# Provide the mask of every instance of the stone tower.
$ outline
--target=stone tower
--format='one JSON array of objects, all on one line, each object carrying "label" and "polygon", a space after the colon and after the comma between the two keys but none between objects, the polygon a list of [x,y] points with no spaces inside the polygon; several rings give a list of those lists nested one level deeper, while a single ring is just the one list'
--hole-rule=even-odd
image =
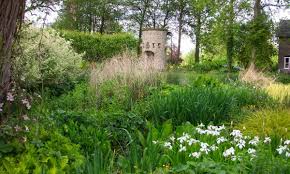
[{"label": "stone tower", "polygon": [[162,69],[165,67],[166,57],[166,48],[167,34],[167,30],[163,29],[144,29],[143,31],[141,47],[142,49],[142,57],[145,58],[149,59],[155,62],[160,69]]}]

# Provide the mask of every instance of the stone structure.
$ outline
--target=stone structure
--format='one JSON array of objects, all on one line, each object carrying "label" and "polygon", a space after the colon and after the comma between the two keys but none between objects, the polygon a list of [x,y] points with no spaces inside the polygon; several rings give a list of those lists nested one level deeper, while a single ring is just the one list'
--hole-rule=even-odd
[{"label": "stone structure", "polygon": [[142,38],[142,42],[140,46],[141,46],[142,52],[142,57],[154,61],[160,69],[163,69],[165,67],[166,57],[166,50],[167,34],[167,30],[163,29],[144,29],[143,31]]},{"label": "stone structure", "polygon": [[283,20],[280,22],[279,29],[277,35],[279,38],[279,62],[278,60],[279,66],[279,71],[281,72],[290,73],[290,20]]}]

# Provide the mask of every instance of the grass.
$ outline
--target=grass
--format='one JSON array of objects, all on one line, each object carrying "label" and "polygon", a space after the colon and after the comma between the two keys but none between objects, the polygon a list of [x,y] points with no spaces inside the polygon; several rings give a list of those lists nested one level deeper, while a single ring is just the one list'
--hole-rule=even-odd
[{"label": "grass", "polygon": [[[215,82],[207,81],[203,84],[198,80],[195,82],[199,85],[197,86],[182,87],[173,91],[168,94],[163,96],[158,94],[152,96],[150,99],[148,110],[146,114],[148,117],[153,119],[155,124],[161,123],[165,120],[169,119],[173,119],[175,124],[178,125],[187,121],[196,124],[202,122],[206,124],[212,122],[216,124],[227,121],[238,115],[241,115],[242,109],[247,107],[258,108],[265,106],[272,102],[270,97],[262,91],[258,89],[242,86],[223,85]],[[206,86],[208,85],[214,85],[212,86]]]},{"label": "grass", "polygon": [[244,127],[247,129],[244,132],[250,135],[257,135],[265,137],[265,136],[269,136],[280,137],[285,139],[290,138],[290,109],[265,109],[252,114],[245,119],[237,127],[241,129]]},{"label": "grass", "polygon": [[268,85],[270,86],[265,87],[266,92],[271,96],[282,104],[285,104],[286,106],[290,106],[290,85],[281,84],[277,83],[273,84]]}]

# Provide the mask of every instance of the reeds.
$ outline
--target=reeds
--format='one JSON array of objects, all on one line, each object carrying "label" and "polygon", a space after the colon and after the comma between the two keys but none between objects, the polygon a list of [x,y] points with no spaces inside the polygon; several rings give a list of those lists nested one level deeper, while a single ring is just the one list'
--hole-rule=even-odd
[{"label": "reeds", "polygon": [[162,62],[158,59],[153,59],[139,58],[135,55],[128,52],[124,52],[124,53],[114,57],[97,66],[97,67],[92,68],[91,75],[91,85],[97,86],[105,81],[112,80],[118,80],[119,83],[125,85],[131,85],[137,81],[144,82],[151,84],[156,82],[156,77],[160,76],[160,71]]},{"label": "reeds", "polygon": [[268,77],[261,71],[256,70],[254,65],[252,64],[249,68],[242,72],[241,71],[240,77],[239,77],[242,82],[244,82],[260,87],[264,87],[268,86],[273,83],[274,83],[275,80],[272,78]]}]

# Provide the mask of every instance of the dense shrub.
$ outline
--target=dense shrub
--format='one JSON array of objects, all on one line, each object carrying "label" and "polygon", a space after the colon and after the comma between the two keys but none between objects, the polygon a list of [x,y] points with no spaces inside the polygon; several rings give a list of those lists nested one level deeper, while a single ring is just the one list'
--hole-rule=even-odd
[{"label": "dense shrub", "polygon": [[207,123],[211,122],[218,123],[228,120],[234,116],[240,115],[243,107],[259,107],[264,106],[271,102],[271,99],[265,93],[254,88],[246,87],[230,86],[224,85],[218,86],[215,82],[211,83],[207,82],[210,86],[203,85],[199,86],[195,85],[178,89],[164,96],[157,94],[152,97],[146,115],[153,119],[155,123],[160,123],[167,119],[173,119],[175,124],[177,125],[183,122],[189,121],[195,124],[200,122]]},{"label": "dense shrub", "polygon": [[89,61],[100,61],[105,59],[110,58],[127,50],[127,49],[135,51],[138,45],[137,39],[136,39],[130,34],[125,33],[113,34],[106,34],[102,35],[98,33],[85,33],[73,31],[62,31],[62,36],[68,40],[72,42],[72,45],[77,52],[80,53],[85,53],[85,59]]},{"label": "dense shrub", "polygon": [[16,56],[15,67],[16,76],[21,82],[24,87],[38,87],[42,85],[45,87],[64,86],[64,88],[72,84],[82,74],[81,70],[82,62],[82,55],[75,52],[70,45],[70,42],[60,37],[56,31],[49,29],[42,30],[30,27],[23,31],[20,46],[22,50],[20,55]]}]

